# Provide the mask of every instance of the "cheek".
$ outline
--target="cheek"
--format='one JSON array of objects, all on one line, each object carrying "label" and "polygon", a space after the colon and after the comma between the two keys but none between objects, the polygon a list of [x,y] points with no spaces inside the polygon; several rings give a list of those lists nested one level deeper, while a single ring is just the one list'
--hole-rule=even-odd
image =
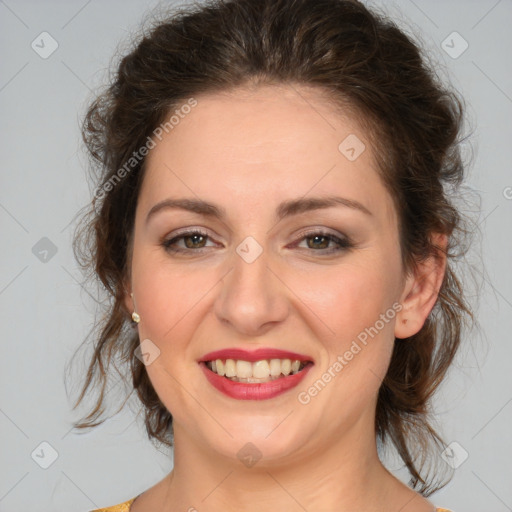
[{"label": "cheek", "polygon": [[215,277],[211,271],[191,268],[185,265],[174,265],[165,260],[165,255],[152,253],[145,254],[141,253],[139,257],[134,259],[133,265],[135,278],[133,284],[137,298],[138,311],[142,318],[139,330],[147,337],[163,342],[171,338],[178,343],[182,337],[176,336],[175,332],[190,323],[189,318],[194,316],[201,306],[208,298],[208,292],[216,282]]},{"label": "cheek", "polygon": [[377,265],[346,268],[336,273],[338,277],[326,280],[323,293],[309,293],[309,301],[305,300],[329,328],[319,326],[316,335],[323,347],[323,352],[315,380],[300,388],[299,403],[304,404],[304,411],[311,413],[311,418],[320,417],[336,431],[340,423],[350,422],[364,414],[373,414],[378,391],[388,368],[394,342],[394,322],[399,305],[395,300],[393,273],[384,273]]},{"label": "cheek", "polygon": [[[325,323],[331,332],[333,340],[346,340],[355,337],[366,328],[373,326],[380,316],[390,310],[387,320],[391,320],[395,313],[392,307],[398,296],[397,279],[398,274],[396,268],[386,267],[376,262],[372,264],[339,266],[335,271],[328,272],[323,276],[315,276],[314,280],[308,280],[307,286],[302,285],[302,291],[299,293]],[[387,327],[393,322],[385,322]]]},{"label": "cheek", "polygon": [[182,266],[169,264],[154,255],[141,255],[137,260],[134,256],[134,288],[136,294],[138,311],[142,319],[138,327],[140,340],[149,339],[158,347],[159,355],[146,369],[152,385],[162,402],[176,420],[184,421],[201,413],[189,396],[197,396],[199,391],[196,386],[198,368],[195,360],[194,345],[190,343],[207,309],[212,307],[210,293],[215,292],[212,288],[218,280],[211,271],[186,269]]},{"label": "cheek", "polygon": [[[320,330],[315,334],[322,342],[327,357],[321,361],[323,371],[330,369],[339,376],[336,387],[345,387],[343,395],[346,399],[346,392],[365,389],[370,394],[376,392],[389,364],[394,341],[394,323],[400,306],[397,301],[398,295],[399,267],[395,265],[384,265],[375,261],[374,264],[353,266],[338,269],[335,279],[333,275],[324,280],[323,293],[317,288],[315,294],[309,294],[311,307],[329,328]],[[333,368],[336,361],[340,364]]]}]

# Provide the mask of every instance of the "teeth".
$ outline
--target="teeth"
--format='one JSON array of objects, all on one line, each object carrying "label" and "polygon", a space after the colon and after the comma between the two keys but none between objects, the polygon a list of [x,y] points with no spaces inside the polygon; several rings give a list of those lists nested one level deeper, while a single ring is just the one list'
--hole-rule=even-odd
[{"label": "teeth", "polygon": [[267,382],[286,375],[295,374],[302,370],[306,364],[298,360],[282,359],[261,360],[254,362],[239,360],[228,359],[224,361],[217,358],[217,360],[207,362],[208,368],[219,375],[224,376],[232,380],[242,382]]},{"label": "teeth", "polygon": [[236,365],[234,360],[232,359],[227,359],[225,363],[225,376],[228,377],[233,377],[237,376],[236,373]]},{"label": "teeth", "polygon": [[270,367],[268,361],[264,360],[259,361],[255,362],[252,365],[252,377],[260,379],[269,377],[270,373]]},{"label": "teeth", "polygon": [[270,375],[273,376],[279,376],[281,373],[281,360],[279,359],[271,359],[270,362]]},{"label": "teeth", "polygon": [[252,364],[249,362],[241,360],[237,360],[236,363],[236,375],[233,375],[242,378],[249,378],[253,376],[252,373],[253,373],[252,368]]}]

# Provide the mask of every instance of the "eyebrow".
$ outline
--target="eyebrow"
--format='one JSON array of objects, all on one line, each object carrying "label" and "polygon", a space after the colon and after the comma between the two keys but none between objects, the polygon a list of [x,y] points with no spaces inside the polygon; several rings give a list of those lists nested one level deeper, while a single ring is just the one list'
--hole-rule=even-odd
[{"label": "eyebrow", "polygon": [[[350,208],[371,216],[372,214],[364,205],[357,201],[337,196],[329,196],[325,197],[320,197],[302,198],[291,200],[287,200],[280,203],[276,209],[276,217],[279,221],[284,218],[310,211],[339,206]],[[158,212],[169,209],[180,209],[188,211],[208,217],[215,218],[224,221],[227,217],[225,209],[212,203],[207,202],[203,200],[192,198],[182,198],[176,199],[170,198],[162,201],[154,205],[147,214],[146,223]]]}]

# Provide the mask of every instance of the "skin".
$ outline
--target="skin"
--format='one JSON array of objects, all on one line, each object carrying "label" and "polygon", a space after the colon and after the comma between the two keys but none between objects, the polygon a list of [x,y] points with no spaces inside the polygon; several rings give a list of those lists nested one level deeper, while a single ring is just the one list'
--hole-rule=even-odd
[{"label": "skin", "polygon": [[[130,275],[126,283],[126,309],[140,313],[139,336],[156,344],[161,354],[146,368],[154,388],[174,419],[175,447],[173,472],[136,499],[131,511],[259,511],[264,510],[311,511],[360,510],[386,512],[433,511],[433,505],[399,481],[382,466],[377,454],[374,425],[378,389],[388,367],[395,337],[404,338],[418,332],[435,302],[445,269],[443,258],[429,259],[407,274],[401,263],[396,212],[391,197],[378,174],[370,141],[356,118],[336,112],[327,98],[314,88],[284,85],[256,87],[197,97],[198,105],[149,151],[146,173],[137,204]],[[309,355],[316,364],[299,386],[271,400],[239,401],[221,394],[207,382],[196,360],[209,351],[235,347],[273,347]],[[398,303],[403,307],[307,405],[298,402],[298,394],[313,385],[351,345],[357,336]],[[371,214],[344,205],[309,211],[277,221],[274,210],[282,200],[337,195],[361,203]],[[167,198],[200,198],[226,209],[226,219],[220,220],[179,209],[166,209],[145,220],[153,205]],[[169,253],[162,245],[182,228],[202,228],[209,238],[196,240],[186,254]],[[355,246],[325,255],[336,243],[304,237],[304,229],[321,228],[340,238],[348,236]],[[350,134],[355,134],[367,147],[357,159],[350,162],[337,146]],[[250,264],[235,252],[238,245],[251,235],[264,252]],[[250,469],[239,460],[237,452],[250,441],[263,456]],[[183,238],[174,245],[187,251]]]}]

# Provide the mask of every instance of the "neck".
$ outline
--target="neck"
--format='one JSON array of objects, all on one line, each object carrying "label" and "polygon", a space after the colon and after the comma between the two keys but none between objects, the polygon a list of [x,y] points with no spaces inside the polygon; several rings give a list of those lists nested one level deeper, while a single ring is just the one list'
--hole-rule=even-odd
[{"label": "neck", "polygon": [[215,452],[192,439],[186,430],[175,424],[174,470],[169,476],[165,501],[168,505],[165,510],[230,511],[259,512],[263,510],[282,510],[302,512],[306,510],[385,510],[383,503],[387,495],[392,501],[392,493],[396,494],[399,486],[410,498],[411,492],[385,469],[379,459],[373,431],[365,432],[358,424],[343,436],[333,435],[330,443],[323,437],[322,445],[308,446],[285,461],[266,460],[264,457],[251,467],[247,467],[239,460]]}]

